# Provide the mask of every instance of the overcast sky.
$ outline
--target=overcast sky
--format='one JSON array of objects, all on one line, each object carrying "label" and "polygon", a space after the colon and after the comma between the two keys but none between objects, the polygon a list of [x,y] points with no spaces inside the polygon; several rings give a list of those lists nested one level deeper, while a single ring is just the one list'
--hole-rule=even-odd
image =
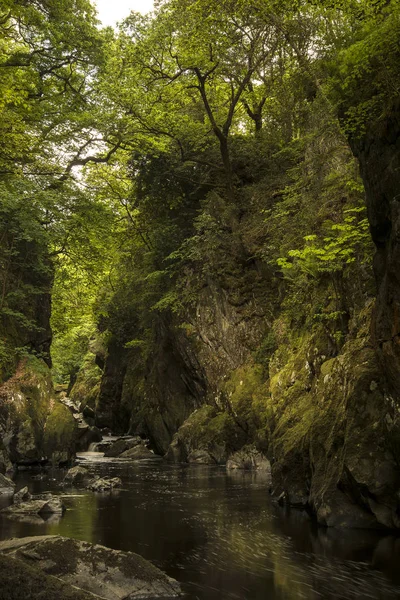
[{"label": "overcast sky", "polygon": [[131,10],[144,13],[151,11],[153,8],[153,0],[95,0],[95,4],[97,5],[98,17],[102,22],[104,26],[110,25],[114,26],[117,21],[120,21],[127,16]]}]

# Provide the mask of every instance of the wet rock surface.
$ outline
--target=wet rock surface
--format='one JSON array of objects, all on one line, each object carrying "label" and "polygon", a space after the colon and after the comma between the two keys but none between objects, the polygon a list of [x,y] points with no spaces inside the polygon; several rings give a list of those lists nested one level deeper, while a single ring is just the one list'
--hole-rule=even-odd
[{"label": "wet rock surface", "polygon": [[0,542],[0,554],[19,560],[80,590],[90,592],[96,596],[108,600],[122,600],[168,598],[174,598],[180,596],[180,588],[178,583],[137,554],[110,549],[102,546],[58,536],[37,536]]}]

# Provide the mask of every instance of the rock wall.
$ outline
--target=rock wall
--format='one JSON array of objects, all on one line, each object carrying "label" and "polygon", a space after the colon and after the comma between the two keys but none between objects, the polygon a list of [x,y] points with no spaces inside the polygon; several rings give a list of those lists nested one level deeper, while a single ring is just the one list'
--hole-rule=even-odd
[{"label": "rock wall", "polygon": [[[156,318],[152,341],[144,359],[142,350],[110,344],[97,409],[98,423],[150,437],[154,448],[171,460],[224,465],[234,453],[242,449],[246,457],[260,452],[267,456],[272,466],[272,491],[281,502],[310,510],[322,525],[345,527],[400,528],[400,403],[398,393],[400,386],[400,208],[400,121],[398,104],[384,121],[377,124],[361,138],[352,140],[352,149],[359,162],[366,191],[369,223],[377,250],[374,262],[377,296],[371,297],[370,283],[348,270],[347,290],[336,287],[335,277],[310,278],[294,303],[282,301],[284,284],[265,264],[261,267],[252,259],[243,234],[243,250],[231,256],[228,274],[221,257],[219,277],[207,277],[186,315]],[[341,320],[340,338],[336,337],[334,294],[344,294],[340,305],[346,318]],[[307,310],[328,318],[328,322],[308,317]]]},{"label": "rock wall", "polygon": [[353,150],[358,159],[365,187],[369,220],[371,228],[371,233],[376,246],[376,254],[374,260],[374,270],[377,286],[377,299],[373,325],[374,343],[376,347],[393,395],[397,396],[400,383],[400,209],[400,102],[397,101],[387,113],[386,117],[377,123],[362,137],[352,140]]}]

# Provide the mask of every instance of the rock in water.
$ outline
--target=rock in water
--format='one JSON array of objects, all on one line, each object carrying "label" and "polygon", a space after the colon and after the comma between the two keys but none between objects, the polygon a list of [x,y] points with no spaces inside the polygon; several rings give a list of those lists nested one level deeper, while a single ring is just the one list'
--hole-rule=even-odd
[{"label": "rock in water", "polygon": [[115,489],[121,488],[122,483],[119,477],[113,478],[100,478],[91,480],[86,487],[90,490],[97,492],[111,491]]},{"label": "rock in water", "polygon": [[65,482],[72,485],[81,485],[87,483],[91,478],[91,476],[86,468],[80,466],[76,466],[68,470],[68,471],[64,479]]},{"label": "rock in water", "polygon": [[30,499],[25,501],[20,501],[12,505],[5,508],[0,511],[2,513],[13,515],[37,515],[41,516],[50,515],[62,515],[65,510],[65,507],[60,498],[51,494],[45,494],[41,496],[34,496]]},{"label": "rock in water", "polygon": [[153,452],[142,445],[137,446],[123,452],[120,456],[120,458],[128,458],[136,460],[151,459],[157,459],[161,458],[153,453]]},{"label": "rock in water", "polygon": [[110,445],[104,450],[105,454],[104,453],[105,457],[118,457],[124,452],[130,449],[143,443],[139,436],[136,436],[132,438],[122,438],[117,440]]},{"label": "rock in water", "polygon": [[107,600],[123,600],[169,598],[175,598],[181,595],[180,586],[175,580],[169,577],[149,562],[137,554],[110,549],[102,546],[58,536],[40,536],[17,539],[13,539],[0,542],[0,553],[13,558],[19,559],[68,584]]}]

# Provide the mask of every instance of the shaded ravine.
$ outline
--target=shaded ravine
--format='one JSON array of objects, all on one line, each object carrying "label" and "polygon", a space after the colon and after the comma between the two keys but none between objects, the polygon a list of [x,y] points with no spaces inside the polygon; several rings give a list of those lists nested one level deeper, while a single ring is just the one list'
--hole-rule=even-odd
[{"label": "shaded ravine", "polygon": [[188,600],[236,599],[240,600],[341,598],[346,599],[364,598],[389,599],[400,598],[400,538],[362,530],[343,531],[313,527],[303,512],[285,512],[271,503],[268,494],[268,482],[264,475],[239,472],[228,473],[220,467],[188,466],[184,467],[148,462],[135,463],[116,459],[104,459],[101,454],[85,453],[82,462],[92,471],[102,475],[121,476],[124,490],[110,494],[99,494],[60,486],[64,472],[55,469],[44,479],[32,479],[32,472],[21,472],[17,478],[18,488],[27,483],[33,492],[48,490],[63,496],[68,509],[63,518],[45,522],[28,520],[21,522],[0,517],[0,538],[47,534],[58,534],[105,545],[113,548],[138,552],[180,582]]}]

